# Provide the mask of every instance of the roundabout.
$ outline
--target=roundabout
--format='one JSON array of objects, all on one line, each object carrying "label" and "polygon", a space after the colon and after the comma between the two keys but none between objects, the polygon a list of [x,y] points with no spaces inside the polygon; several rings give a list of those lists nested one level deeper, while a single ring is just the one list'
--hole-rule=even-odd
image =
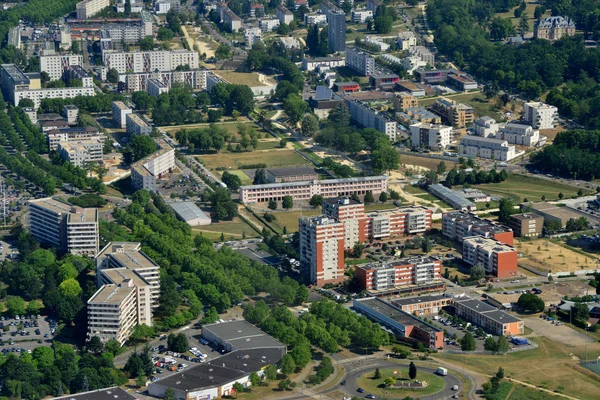
[{"label": "roundabout", "polygon": [[357,379],[357,386],[365,390],[365,392],[379,396],[393,397],[420,396],[437,393],[443,389],[445,385],[443,378],[425,371],[419,370],[415,379],[411,380],[408,376],[408,368],[399,365],[393,368],[380,369],[380,378],[376,379],[374,377],[375,372],[366,372]]}]

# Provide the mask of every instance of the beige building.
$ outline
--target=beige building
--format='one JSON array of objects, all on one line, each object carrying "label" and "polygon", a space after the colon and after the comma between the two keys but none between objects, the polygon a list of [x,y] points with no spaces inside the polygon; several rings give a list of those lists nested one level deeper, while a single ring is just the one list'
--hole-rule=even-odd
[{"label": "beige building", "polygon": [[537,237],[541,235],[544,223],[544,217],[536,214],[528,213],[530,214],[525,213],[523,214],[512,215],[509,222],[509,225],[512,229],[516,237]]},{"label": "beige building", "polygon": [[465,104],[455,102],[445,98],[440,98],[431,107],[432,111],[439,115],[454,127],[463,128],[473,123],[474,119],[474,111],[472,107]]},{"label": "beige building", "polygon": [[142,117],[137,114],[130,113],[126,115],[126,132],[132,135],[150,135],[152,132],[152,128]]},{"label": "beige building", "polygon": [[156,140],[160,148],[158,151],[147,157],[138,161],[131,165],[131,173],[132,185],[136,190],[145,189],[149,191],[157,192],[157,179],[159,179],[165,174],[171,171],[175,166],[175,162],[174,149],[162,139]]},{"label": "beige building", "polygon": [[405,111],[410,108],[414,108],[418,107],[418,99],[411,94],[407,92],[396,92],[393,102],[395,111]]},{"label": "beige building", "polygon": [[569,17],[565,18],[561,16],[552,16],[536,21],[534,28],[534,38],[539,39],[544,39],[552,41],[558,40],[565,36],[571,36],[575,35],[576,28],[574,23]]},{"label": "beige building", "polygon": [[44,198],[30,201],[29,228],[35,239],[41,242],[57,248],[62,252],[68,252],[72,254],[94,256],[98,251],[99,242],[98,221],[98,209],[75,207],[50,198]]},{"label": "beige building", "polygon": [[105,8],[110,6],[110,0],[85,0],[76,4],[77,18],[82,20],[87,19],[93,16],[98,13]]},{"label": "beige building", "polygon": [[62,159],[68,161],[75,166],[82,168],[94,163],[102,164],[103,148],[103,143],[98,139],[89,139],[87,140],[82,140],[75,142],[59,142],[58,147],[58,151]]},{"label": "beige building", "polygon": [[112,114],[113,120],[117,125],[118,127],[122,129],[126,128],[126,119],[127,115],[132,113],[132,109],[125,104],[124,102],[120,101],[114,101],[112,104]]},{"label": "beige building", "polygon": [[97,140],[104,142],[106,136],[95,127],[70,127],[68,128],[52,129],[46,133],[48,141],[49,149],[53,151],[58,149],[59,143],[75,143],[87,140]]}]

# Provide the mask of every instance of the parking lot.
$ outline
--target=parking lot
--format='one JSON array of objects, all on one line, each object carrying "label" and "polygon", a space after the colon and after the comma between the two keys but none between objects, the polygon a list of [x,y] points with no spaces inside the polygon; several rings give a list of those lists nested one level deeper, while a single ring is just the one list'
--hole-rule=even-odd
[{"label": "parking lot", "polygon": [[19,316],[20,319],[0,317],[0,350],[4,353],[30,351],[39,346],[50,346],[53,338],[56,327],[56,321],[46,318],[35,316]]}]

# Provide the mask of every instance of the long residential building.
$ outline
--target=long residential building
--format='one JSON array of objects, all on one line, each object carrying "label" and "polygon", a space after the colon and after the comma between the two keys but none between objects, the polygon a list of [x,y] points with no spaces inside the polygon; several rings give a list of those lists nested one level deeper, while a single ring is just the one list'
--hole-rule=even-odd
[{"label": "long residential building", "polygon": [[[2,83],[2,90],[5,95],[6,99],[16,106],[18,106],[21,99],[29,99],[33,101],[35,109],[39,108],[42,100],[47,98],[52,99],[58,98],[62,99],[73,98],[79,96],[95,96],[95,91],[92,82],[91,77],[86,76],[82,79],[83,87],[42,88],[40,73],[24,73],[19,67],[14,64],[3,64],[0,68],[0,75]],[[84,70],[78,66],[74,66],[70,68],[69,72],[74,71],[76,75],[80,75]],[[72,69],[79,68],[75,71]]]},{"label": "long residential building", "polygon": [[453,298],[443,295],[426,295],[424,296],[412,297],[395,299],[391,301],[393,305],[412,315],[438,315],[440,311],[442,311],[444,307],[447,307],[453,304]]},{"label": "long residential building", "polygon": [[95,15],[101,11],[105,8],[110,6],[110,0],[84,0],[76,4],[77,19],[84,20],[89,18]]},{"label": "long residential building", "polygon": [[158,79],[170,88],[175,84],[185,85],[195,90],[207,90],[207,83],[208,71],[196,69],[197,70],[181,71],[146,72],[119,74],[119,81],[125,83],[125,90],[130,93],[138,91],[148,91],[148,81],[151,79]]},{"label": "long residential building", "polygon": [[173,50],[171,51],[153,51],[123,52],[105,51],[102,55],[104,64],[107,69],[116,69],[120,74],[131,73],[144,73],[167,71],[173,71],[179,66],[183,66],[188,65],[192,71],[199,68],[199,63],[198,52],[185,50]]},{"label": "long residential building", "polygon": [[370,190],[375,196],[387,190],[388,176],[372,176],[368,177],[347,178],[324,180],[280,183],[244,186],[240,187],[240,200],[244,203],[248,203],[267,202],[271,200],[281,201],[286,196],[290,196],[295,200],[308,200],[315,194],[328,198],[344,196],[350,196],[355,193],[359,195],[363,195]]},{"label": "long residential building", "polygon": [[62,159],[68,161],[76,167],[85,168],[89,165],[96,163],[98,164],[102,164],[103,148],[103,142],[97,138],[95,139],[85,139],[77,141],[65,142],[59,142],[58,147],[58,151]]},{"label": "long residential building", "polygon": [[361,289],[372,292],[376,291],[381,292],[385,292],[400,286],[417,285],[423,285],[435,282],[441,280],[441,271],[442,263],[440,259],[431,257],[414,256],[388,262],[370,263],[356,266],[355,271],[355,275],[360,285]]},{"label": "long residential building", "polygon": [[83,66],[83,55],[71,54],[45,55],[41,54],[39,58],[40,62],[40,72],[46,72],[52,81],[61,79],[71,66]]},{"label": "long residential building", "polygon": [[99,242],[98,209],[75,207],[51,198],[43,198],[30,201],[29,206],[29,229],[33,237],[40,242],[56,248],[60,251],[78,255],[94,256],[98,251]]},{"label": "long residential building", "polygon": [[514,243],[514,237],[512,229],[490,220],[483,219],[474,214],[461,211],[445,212],[442,217],[442,232],[444,236],[451,240],[462,242],[464,238],[474,236],[481,236],[485,238],[489,238],[502,243],[512,246]]},{"label": "long residential building", "polygon": [[454,298],[452,303],[456,311],[456,315],[475,325],[480,327],[485,331],[497,335],[511,336],[524,334],[524,321],[479,300],[464,297],[462,298]]},{"label": "long residential building", "polygon": [[351,48],[346,48],[346,66],[354,70],[364,76],[369,76],[375,73],[375,58],[369,54],[359,50]]},{"label": "long residential building", "polygon": [[442,150],[450,145],[452,137],[452,127],[443,125],[422,122],[418,122],[409,126],[411,136],[411,146],[414,148],[424,148],[436,150]]},{"label": "long residential building", "polygon": [[126,115],[126,132],[132,135],[150,135],[152,132],[152,128],[141,116],[137,114],[130,113]]},{"label": "long residential building", "polygon": [[344,243],[345,239],[344,224],[328,217],[321,216],[319,217],[308,217],[300,218],[299,225],[299,237],[300,245],[299,249],[300,257],[300,265],[311,282],[319,286],[329,283],[342,283],[344,280]]},{"label": "long residential building", "polygon": [[366,128],[372,128],[386,134],[391,142],[395,142],[397,135],[397,123],[387,117],[372,109],[365,103],[357,99],[345,98],[346,103],[349,109],[351,117],[356,123]]},{"label": "long residential building", "polygon": [[219,13],[221,22],[226,26],[229,31],[234,33],[239,31],[242,26],[242,22],[241,18],[234,13],[228,6],[226,2],[222,2],[217,4],[217,10]]},{"label": "long residential building", "polygon": [[472,107],[462,103],[457,103],[451,100],[444,98],[442,98],[435,101],[431,108],[433,112],[437,113],[439,115],[454,127],[463,128],[474,122],[474,110]]},{"label": "long residential building", "polygon": [[489,137],[469,136],[464,136],[461,140],[459,146],[459,155],[473,158],[477,157],[496,160],[497,161],[509,161],[515,158],[518,154],[514,145],[509,145],[508,141],[499,139],[494,139]]},{"label": "long residential building", "polygon": [[46,132],[49,148],[52,151],[58,150],[59,144],[62,143],[76,143],[81,141],[96,140],[104,142],[106,136],[95,127],[67,127],[65,128],[53,129],[47,132]]},{"label": "long residential building", "polygon": [[517,260],[518,256],[515,248],[490,238],[486,238],[481,236],[464,237],[462,242],[463,248],[462,253],[464,262],[472,266],[480,265],[483,268],[486,275],[501,278],[515,277],[518,273],[517,266]]},{"label": "long residential building", "polygon": [[302,69],[306,71],[314,71],[317,67],[324,66],[330,68],[335,68],[345,66],[346,62],[344,58],[340,57],[318,57],[314,58],[304,58],[302,61]]},{"label": "long residential building", "polygon": [[430,349],[442,349],[444,342],[444,332],[433,325],[423,321],[393,305],[381,299],[373,297],[353,300],[353,308],[360,313],[392,330],[392,332],[402,340],[406,341],[413,344],[420,342],[426,347]]},{"label": "long residential building", "polygon": [[138,161],[131,165],[131,175],[132,185],[135,190],[145,189],[149,191],[157,192],[157,180],[161,178],[164,174],[171,172],[175,165],[175,158],[174,149],[167,144],[163,139],[158,139],[157,143],[160,148],[158,151]]}]

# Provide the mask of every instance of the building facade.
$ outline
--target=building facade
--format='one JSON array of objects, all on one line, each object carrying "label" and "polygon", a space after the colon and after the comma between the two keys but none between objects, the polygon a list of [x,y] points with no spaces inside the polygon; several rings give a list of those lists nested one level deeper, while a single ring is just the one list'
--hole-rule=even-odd
[{"label": "building facade", "polygon": [[97,163],[98,164],[102,164],[103,148],[103,142],[97,139],[84,139],[84,140],[65,142],[59,142],[58,147],[58,151],[62,159],[68,161],[75,166],[82,168],[85,168],[91,164]]},{"label": "building facade", "polygon": [[418,102],[417,98],[406,92],[399,92],[395,94],[393,102],[395,111],[405,111],[410,108],[414,108],[418,107]]},{"label": "building facade", "polygon": [[451,240],[462,242],[464,238],[474,236],[480,236],[492,239],[507,245],[513,246],[514,242],[514,235],[512,229],[490,220],[483,219],[474,214],[461,211],[445,212],[442,217],[442,232],[444,236]]},{"label": "building facade", "polygon": [[520,237],[531,237],[535,238],[540,236],[542,234],[544,222],[544,217],[536,214],[529,214],[525,213],[521,214],[512,215],[509,222],[509,226],[513,231],[515,236]]},{"label": "building facade", "polygon": [[357,50],[352,48],[346,48],[346,65],[359,73],[364,76],[368,76],[375,73],[375,59],[370,55],[362,51]]},{"label": "building facade", "polygon": [[534,28],[534,38],[539,39],[545,39],[551,41],[560,40],[562,37],[575,35],[576,28],[574,23],[571,19],[560,16],[550,16],[536,21]]},{"label": "building facade", "polygon": [[103,343],[113,339],[124,345],[137,323],[137,290],[132,280],[127,280],[118,285],[112,284],[104,285],[89,299],[87,304],[88,320],[88,340],[95,336],[99,337]]},{"label": "building facade", "polygon": [[517,252],[514,247],[502,243],[490,238],[485,238],[481,236],[471,236],[463,239],[463,249],[462,253],[464,262],[472,266],[478,265],[482,266],[486,275],[501,278],[508,278],[517,276]]},{"label": "building facade", "polygon": [[192,69],[199,69],[199,63],[198,52],[194,51],[180,50],[175,50],[171,51],[152,51],[126,52],[104,51],[102,55],[104,64],[107,69],[116,69],[120,74],[131,73],[147,73],[159,71],[173,71],[179,66],[183,66],[187,65]]},{"label": "building facade", "polygon": [[511,336],[524,334],[524,322],[513,316],[481,301],[465,297],[463,298],[457,298],[453,299],[453,305],[456,311],[456,315],[477,326],[481,327],[485,331],[497,335]]},{"label": "building facade", "polygon": [[345,98],[346,103],[350,112],[351,119],[358,124],[366,128],[372,128],[386,134],[391,142],[395,142],[397,135],[397,123],[369,107],[367,104],[359,100],[349,98]]},{"label": "building facade", "polygon": [[132,109],[126,105],[121,101],[114,101],[112,104],[112,117],[114,122],[116,123],[118,127],[122,129],[126,128],[126,116],[132,113]]},{"label": "building facade", "polygon": [[327,12],[328,28],[328,41],[330,49],[333,53],[339,52],[343,52],[346,47],[346,14],[342,11],[334,10],[330,10]]},{"label": "building facade", "polygon": [[276,15],[280,23],[280,24],[284,24],[288,25],[293,21],[294,17],[293,13],[281,4],[276,7]]},{"label": "building facade", "polygon": [[455,102],[446,98],[442,98],[435,101],[431,107],[431,110],[439,115],[450,124],[454,127],[463,128],[473,123],[474,119],[474,111],[472,107],[465,104]]},{"label": "building facade", "polygon": [[138,161],[131,165],[131,175],[132,185],[135,190],[145,189],[149,191],[157,192],[157,180],[167,173],[171,172],[175,165],[175,158],[174,149],[167,144],[164,140],[160,139],[156,141],[160,148],[157,152],[145,158]]},{"label": "building facade", "polygon": [[137,114],[130,113],[126,115],[126,132],[132,135],[150,135],[152,132],[152,128],[142,117]]},{"label": "building facade", "polygon": [[393,305],[412,315],[437,315],[444,308],[450,306],[453,302],[452,298],[444,295],[424,295],[426,296],[413,297],[396,299],[391,301]]},{"label": "building facade", "polygon": [[98,13],[105,8],[110,6],[110,0],[85,0],[76,4],[77,19],[84,20],[89,18],[93,16]]},{"label": "building facade", "polygon": [[475,136],[466,136],[461,139],[459,146],[459,155],[475,158],[477,157],[491,159],[498,161],[509,161],[513,159],[517,156],[516,150],[514,145],[509,145],[508,141],[499,139],[481,137]]},{"label": "building facade", "polygon": [[187,71],[175,71],[147,72],[124,74],[119,74],[119,82],[125,83],[125,90],[130,93],[138,91],[148,91],[148,79],[158,79],[170,88],[175,84],[185,85],[194,90],[207,90],[208,71],[204,70],[191,70]]},{"label": "building facade", "polygon": [[39,59],[40,61],[40,72],[46,72],[49,76],[51,80],[57,80],[62,79],[65,73],[69,70],[71,66],[83,66],[83,56],[74,54],[65,54],[63,55],[40,55]]},{"label": "building facade", "polygon": [[409,257],[390,262],[376,263],[372,263],[364,265],[357,265],[355,268],[355,275],[360,285],[361,289],[369,291],[387,291],[401,286],[414,285],[422,285],[434,282],[441,279],[441,269],[442,263],[440,259],[432,257]]},{"label": "building facade", "polygon": [[59,143],[76,143],[82,141],[94,140],[104,142],[106,136],[95,127],[66,127],[68,128],[54,129],[46,132],[49,148],[52,152],[58,150]]},{"label": "building facade", "polygon": [[411,137],[411,146],[414,148],[424,148],[436,150],[442,150],[450,145],[452,136],[452,127],[448,126],[421,122],[418,122],[409,126]]},{"label": "building facade", "polygon": [[538,102],[530,102],[524,104],[524,114],[523,118],[526,123],[530,125],[535,129],[554,129],[558,115],[558,111],[557,107]]},{"label": "building facade", "polygon": [[321,286],[327,283],[342,283],[344,280],[344,244],[345,236],[343,223],[322,216],[320,217],[309,217],[301,218],[299,222],[300,254],[300,263],[310,281],[318,286]]}]

